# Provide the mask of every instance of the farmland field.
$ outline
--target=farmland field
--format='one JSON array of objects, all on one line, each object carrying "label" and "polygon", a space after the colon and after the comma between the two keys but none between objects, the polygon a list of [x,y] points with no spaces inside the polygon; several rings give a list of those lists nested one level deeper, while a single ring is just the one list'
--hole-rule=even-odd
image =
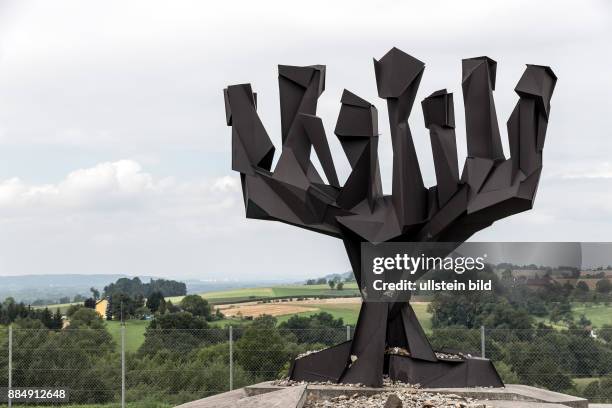
[{"label": "farmland field", "polygon": [[[269,308],[273,307],[275,315],[279,323],[286,321],[293,315],[306,316],[310,316],[322,312],[326,312],[331,314],[336,318],[342,318],[345,324],[355,325],[356,324],[361,302],[359,298],[339,298],[335,299],[320,299],[303,301],[264,303],[253,304],[250,308],[251,316],[256,317],[261,314],[268,313]],[[419,320],[426,331],[431,331],[431,315],[427,310],[428,303],[424,302],[414,302],[412,305]],[[214,325],[223,326],[226,324],[239,323],[241,319],[233,318],[229,318],[217,322],[213,322]],[[229,316],[231,308],[227,304],[223,312]],[[298,307],[307,308],[308,310],[295,313]],[[242,313],[243,318],[249,315]],[[287,312],[282,312],[284,307]],[[240,307],[240,304],[234,306]]]},{"label": "farmland field", "polygon": [[83,304],[81,303],[65,303],[61,304],[54,304],[43,306],[36,306],[33,308],[39,309],[48,308],[51,312],[55,312],[58,308],[62,314],[65,314],[69,307],[76,304]]},{"label": "farmland field", "polygon": [[[340,296],[359,296],[356,282],[344,283],[344,289],[339,291],[330,289],[327,284],[315,285],[304,285],[300,284],[288,285],[281,285],[269,287],[263,287],[232,289],[228,290],[199,293],[198,294],[212,303],[235,302],[241,302],[256,298],[297,297],[325,296],[329,297]],[[58,307],[62,313],[65,313],[70,306],[77,303],[66,303],[64,304],[53,304],[45,306],[36,306],[36,308],[42,308],[47,307],[54,312]],[[165,298],[176,304],[180,303],[184,296],[175,296]]]},{"label": "farmland field", "polygon": [[[300,284],[292,285],[281,285],[269,287],[251,288],[245,288],[221,291],[200,293],[198,294],[212,303],[235,302],[246,301],[250,299],[257,298],[296,297],[327,296],[359,296],[356,282],[344,283],[344,290],[331,290],[327,284],[315,285],[304,285]],[[166,298],[174,303],[179,303],[183,296],[172,297]]]}]

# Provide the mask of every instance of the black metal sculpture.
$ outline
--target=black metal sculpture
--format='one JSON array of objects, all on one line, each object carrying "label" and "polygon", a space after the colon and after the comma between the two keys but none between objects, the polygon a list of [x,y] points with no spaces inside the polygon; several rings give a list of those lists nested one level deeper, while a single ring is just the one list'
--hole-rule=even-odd
[{"label": "black metal sculpture", "polygon": [[[487,57],[464,59],[462,65],[462,88],[464,97],[468,155],[460,178],[456,148],[453,95],[445,90],[436,91],[422,101],[425,124],[430,133],[437,185],[426,189],[423,182],[409,126],[408,119],[424,69],[424,63],[394,47],[382,58],[374,63],[379,96],[387,100],[393,152],[392,195],[383,195],[377,150],[379,137],[377,111],[373,105],[347,90],[343,94],[335,132],[348,158],[352,172],[342,187],[337,176],[321,119],[316,116],[317,100],[324,90],[326,66],[279,66],[282,137],[282,151],[275,169],[271,171],[274,148],[256,112],[257,99],[249,84],[233,85],[224,90],[227,124],[232,126],[232,168],[240,173],[247,218],[279,221],[342,239],[357,281],[361,286],[361,242],[462,242],[478,231],[507,216],[530,209],[533,203],[542,167],[542,152],[556,76],[549,67],[529,64],[515,89],[520,98],[507,124],[511,158],[504,158],[493,97],[496,75],[496,62]],[[395,379],[430,387],[465,386],[503,386],[490,360],[463,356],[449,359],[434,353],[409,302],[383,303],[363,302],[352,340],[293,361],[290,373],[292,379],[381,386],[384,373]],[[326,183],[310,161],[313,147],[326,177]],[[389,355],[384,352],[390,347],[399,347],[408,351],[407,355]]]}]

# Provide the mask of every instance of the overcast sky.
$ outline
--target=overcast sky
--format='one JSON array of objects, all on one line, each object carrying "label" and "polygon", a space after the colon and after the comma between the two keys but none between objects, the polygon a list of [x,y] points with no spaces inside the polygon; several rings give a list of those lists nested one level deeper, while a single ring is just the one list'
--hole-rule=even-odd
[{"label": "overcast sky", "polygon": [[[318,113],[323,119],[341,179],[347,178],[349,166],[333,133],[342,88],[347,88],[378,106],[381,137],[380,158],[386,191],[390,191],[391,151],[385,102],[377,97],[372,61],[394,45],[427,63],[417,100],[442,87],[454,92],[460,164],[466,152],[460,79],[461,58],[486,55],[498,61],[495,98],[506,151],[505,122],[517,99],[513,89],[527,63],[550,65],[559,78],[553,99],[544,158],[544,171],[534,210],[499,222],[475,236],[473,240],[518,241],[609,241],[612,224],[612,104],[611,7],[604,1],[569,2],[559,1],[429,1],[327,1],[289,2],[128,1],[0,0],[0,275],[43,273],[119,273],[207,279],[299,278],[349,270],[341,241],[275,223],[244,219],[237,174],[230,171],[230,129],[225,126],[222,89],[229,84],[251,82],[259,97],[259,112],[277,148],[281,142],[276,64],[327,64],[326,90],[320,100]],[[435,184],[429,140],[417,102],[410,121],[426,184]]]}]

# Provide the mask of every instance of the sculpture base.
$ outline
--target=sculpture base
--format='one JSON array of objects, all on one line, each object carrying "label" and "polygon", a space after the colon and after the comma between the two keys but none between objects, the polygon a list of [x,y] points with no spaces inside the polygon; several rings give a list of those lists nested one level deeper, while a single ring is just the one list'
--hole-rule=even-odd
[{"label": "sculpture base", "polygon": [[312,353],[300,358],[293,360],[289,372],[289,379],[296,381],[319,382],[326,382],[339,383],[342,376],[347,366],[350,356],[350,351],[352,342],[350,340],[317,352]]},{"label": "sculpture base", "polygon": [[[476,357],[466,357],[447,359],[440,358],[436,361],[427,361],[401,355],[388,354],[384,356],[385,361],[383,371],[380,375],[382,381],[383,374],[388,375],[391,380],[412,384],[419,384],[424,387],[434,388],[449,387],[501,387],[505,386],[490,360]],[[346,341],[335,346],[304,356],[293,361],[289,373],[289,379],[296,381],[345,383],[351,383],[351,381],[344,381],[343,376],[354,360],[350,354],[352,341]]]},{"label": "sculpture base", "polygon": [[[288,386],[279,386],[272,382],[264,382],[188,403],[178,406],[182,408],[233,408],[238,407],[261,408],[302,408],[318,401],[329,401],[326,406],[336,406],[330,401],[336,398],[345,396],[337,406],[344,406],[353,398],[371,397],[384,393],[393,393],[400,395],[407,391],[412,399],[420,393],[428,393],[436,395],[445,394],[453,399],[472,399],[472,405],[478,405],[496,408],[559,408],[563,407],[580,408],[588,408],[589,403],[586,399],[558,393],[524,385],[507,385],[503,388],[430,388],[421,389],[415,394],[414,388],[388,387],[376,388],[360,387],[340,385],[319,385],[307,384]],[[463,405],[469,405],[460,400]]]},{"label": "sculpture base", "polygon": [[431,388],[456,387],[503,387],[504,385],[499,375],[490,360],[482,358],[470,357],[460,359],[440,359],[436,362],[432,362],[415,359],[408,356],[390,355],[388,359],[388,375],[391,380],[412,384],[419,384],[423,387]]}]

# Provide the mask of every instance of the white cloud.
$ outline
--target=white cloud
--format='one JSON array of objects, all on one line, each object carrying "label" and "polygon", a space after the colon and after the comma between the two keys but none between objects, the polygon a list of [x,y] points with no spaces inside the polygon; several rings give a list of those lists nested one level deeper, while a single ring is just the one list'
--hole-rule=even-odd
[{"label": "white cloud", "polygon": [[0,211],[7,208],[12,209],[18,208],[29,211],[52,208],[67,208],[71,210],[101,207],[116,199],[123,202],[140,199],[143,194],[160,192],[167,183],[163,180],[159,181],[154,181],[151,175],[143,172],[139,163],[131,160],[122,160],[115,162],[108,162],[99,164],[91,168],[79,169],[70,173],[61,181],[55,184],[30,185],[18,178],[12,178],[0,182]]},{"label": "white cloud", "polygon": [[571,169],[565,171],[560,174],[560,178],[571,179],[579,179],[583,178],[590,179],[608,179],[612,178],[612,163],[608,161],[596,163],[589,162],[585,163],[583,162],[579,162],[579,167],[575,162],[570,165]]},{"label": "white cloud", "polygon": [[[284,251],[283,244],[298,248],[307,233],[312,251],[321,251],[320,259],[329,259],[330,271],[347,269],[339,240],[336,251],[329,251],[329,239],[278,224],[245,220],[238,175],[191,181],[181,181],[167,177],[156,177],[134,160],[119,160],[72,171],[56,183],[34,184],[14,177],[0,182],[0,274],[51,273],[121,273],[218,279],[225,277],[262,278],[261,270],[268,270],[267,278],[303,277],[318,266],[315,258],[301,259],[302,251]],[[296,257],[301,261],[294,264]]]},{"label": "white cloud", "polygon": [[231,191],[235,192],[240,190],[240,184],[237,177],[227,176],[219,178],[213,183],[212,190],[220,192],[226,192]]}]

